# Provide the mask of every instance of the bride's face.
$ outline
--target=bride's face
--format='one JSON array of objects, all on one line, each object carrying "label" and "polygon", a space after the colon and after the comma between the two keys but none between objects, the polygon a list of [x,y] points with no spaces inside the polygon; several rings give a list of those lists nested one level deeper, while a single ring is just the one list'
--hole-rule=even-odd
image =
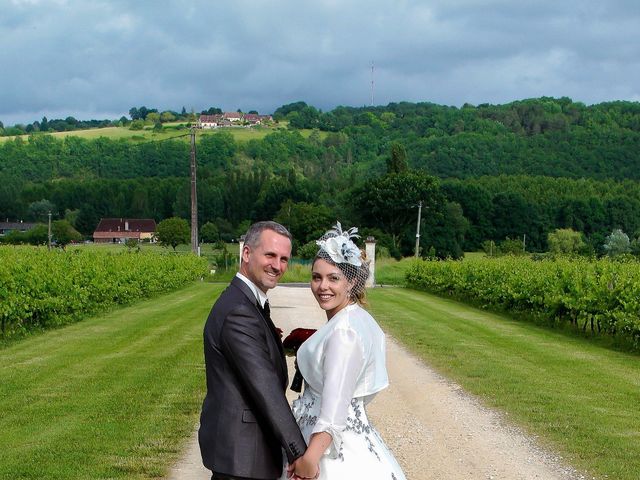
[{"label": "bride's face", "polygon": [[311,289],[317,301],[322,309],[326,311],[329,319],[339,311],[350,303],[350,297],[349,295],[350,285],[347,279],[339,268],[321,259],[317,259],[314,263],[312,268]]}]

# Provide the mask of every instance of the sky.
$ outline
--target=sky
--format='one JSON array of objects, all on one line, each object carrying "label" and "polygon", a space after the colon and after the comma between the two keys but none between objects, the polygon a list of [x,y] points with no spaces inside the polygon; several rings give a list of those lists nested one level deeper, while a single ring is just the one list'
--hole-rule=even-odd
[{"label": "sky", "polygon": [[399,101],[426,102],[457,106],[486,103],[497,104],[541,96],[566,97],[589,104],[615,100],[640,101],[640,1],[636,0],[281,0],[0,0],[0,119],[5,126],[47,118],[118,119],[134,106],[179,111],[183,108],[199,112],[210,107],[268,113],[285,104],[302,100],[326,112],[339,105],[356,106],[381,105]]}]

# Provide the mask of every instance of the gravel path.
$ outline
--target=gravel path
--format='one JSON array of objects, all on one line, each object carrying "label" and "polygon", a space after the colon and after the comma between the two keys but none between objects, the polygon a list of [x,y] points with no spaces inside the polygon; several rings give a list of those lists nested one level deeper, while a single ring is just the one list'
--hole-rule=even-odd
[{"label": "gravel path", "polygon": [[[456,480],[460,479],[497,480],[571,480],[587,478],[563,463],[562,459],[539,447],[534,439],[526,436],[517,428],[509,424],[502,415],[484,407],[455,384],[440,376],[408,352],[392,338],[387,336],[387,362],[391,386],[379,394],[368,407],[370,418],[402,466],[409,480]],[[287,334],[295,327],[316,328],[326,321],[325,314],[317,305],[308,288],[278,287],[269,293],[273,321]],[[168,480],[210,480],[210,472],[202,466],[196,433],[186,446],[183,457],[172,469]],[[298,395],[290,391],[288,397],[292,400]],[[289,358],[291,373],[293,359]]]}]

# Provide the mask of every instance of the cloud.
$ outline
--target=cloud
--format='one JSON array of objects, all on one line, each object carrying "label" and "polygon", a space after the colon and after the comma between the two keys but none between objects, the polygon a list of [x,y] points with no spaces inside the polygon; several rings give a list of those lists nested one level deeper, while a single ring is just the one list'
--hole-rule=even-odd
[{"label": "cloud", "polygon": [[341,104],[358,106],[370,103],[371,61],[375,62],[375,102],[428,101],[454,105],[503,102],[538,96],[566,96],[589,103],[615,99],[637,100],[640,94],[636,81],[640,72],[640,3],[633,1],[596,2],[575,0],[526,2],[465,0],[449,1],[389,0],[317,1],[307,4],[291,1],[239,0],[232,2],[189,1],[167,2],[113,0],[40,2],[15,0],[4,4],[0,27],[4,47],[0,52],[0,119],[6,124],[70,115],[80,118],[117,118],[134,105],[178,110],[184,107],[198,111],[212,106],[269,112],[285,103],[302,100],[326,110]]}]

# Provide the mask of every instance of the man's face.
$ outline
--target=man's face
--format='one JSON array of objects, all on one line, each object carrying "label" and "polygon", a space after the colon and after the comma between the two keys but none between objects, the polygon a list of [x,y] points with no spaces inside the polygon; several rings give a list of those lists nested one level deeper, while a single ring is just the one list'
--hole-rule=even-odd
[{"label": "man's face", "polygon": [[240,271],[262,291],[266,293],[269,289],[274,288],[279,280],[286,271],[291,253],[291,242],[287,237],[279,234],[272,230],[265,230],[261,233],[258,244],[254,249],[245,244],[242,254],[242,265]]}]

